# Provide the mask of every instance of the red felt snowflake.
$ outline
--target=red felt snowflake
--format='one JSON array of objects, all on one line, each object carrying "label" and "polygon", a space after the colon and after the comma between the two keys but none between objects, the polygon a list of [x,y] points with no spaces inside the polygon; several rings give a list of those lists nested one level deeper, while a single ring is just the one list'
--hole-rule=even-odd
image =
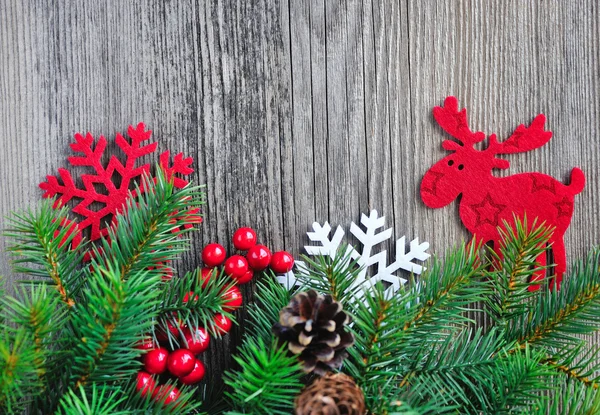
[{"label": "red felt snowflake", "polygon": [[[78,232],[90,227],[90,240],[96,240],[108,233],[107,222],[124,208],[134,183],[150,170],[150,164],[138,165],[138,159],[156,151],[157,143],[146,143],[150,138],[152,132],[145,129],[145,124],[139,123],[136,128],[129,126],[127,133],[132,142],[127,140],[118,132],[115,141],[126,157],[124,165],[114,154],[105,166],[101,161],[107,145],[106,139],[102,135],[94,146],[94,137],[89,133],[84,136],[79,133],[75,135],[76,142],[70,145],[73,152],[82,154],[82,156],[72,156],[67,159],[72,166],[89,166],[95,173],[82,175],[83,189],[77,187],[69,171],[63,167],[58,170],[60,178],[53,176],[47,176],[47,180],[39,185],[44,192],[43,198],[58,196],[54,207],[62,206],[74,198],[82,200],[71,210],[84,218],[77,223]],[[171,165],[170,152],[167,150],[160,155],[159,165],[177,188],[182,188],[189,182],[181,176],[187,176],[193,172],[191,166],[193,159],[183,157],[182,153],[176,154]],[[194,215],[198,224],[201,220],[196,210],[187,213]],[[140,187],[140,193],[145,191]]]}]

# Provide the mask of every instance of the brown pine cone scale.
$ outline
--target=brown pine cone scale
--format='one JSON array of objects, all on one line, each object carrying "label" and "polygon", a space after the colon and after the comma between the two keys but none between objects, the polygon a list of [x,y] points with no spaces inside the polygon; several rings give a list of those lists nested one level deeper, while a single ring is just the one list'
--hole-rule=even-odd
[{"label": "brown pine cone scale", "polygon": [[329,372],[325,377],[318,378],[310,385],[304,388],[295,401],[295,415],[362,415],[366,413],[364,394],[351,377],[341,373],[334,374]]}]

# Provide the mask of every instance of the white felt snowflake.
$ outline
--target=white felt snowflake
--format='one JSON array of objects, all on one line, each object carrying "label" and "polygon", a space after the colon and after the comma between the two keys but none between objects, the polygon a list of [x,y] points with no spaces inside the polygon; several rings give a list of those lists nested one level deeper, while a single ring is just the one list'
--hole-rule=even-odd
[{"label": "white felt snowflake", "polygon": [[[354,286],[369,284],[370,285],[380,281],[389,283],[388,293],[392,293],[397,291],[407,280],[395,274],[400,270],[405,270],[419,275],[425,268],[414,261],[424,261],[431,256],[427,251],[430,243],[426,242],[419,243],[418,238],[412,239],[407,252],[406,237],[402,237],[396,241],[396,251],[393,263],[388,263],[388,254],[386,250],[382,250],[373,255],[374,247],[392,238],[392,228],[378,232],[385,224],[385,216],[379,217],[376,210],[372,210],[367,217],[364,213],[361,217],[361,223],[366,230],[352,222],[350,228],[350,233],[356,237],[362,246],[361,253],[349,245],[348,250],[351,255],[363,268],[355,281]],[[331,227],[326,221],[323,226],[316,222],[312,224],[313,232],[307,232],[309,238],[315,245],[304,246],[307,254],[311,256],[327,255],[333,258],[342,243],[345,233],[341,226],[337,227],[332,237],[330,239]],[[279,282],[290,288],[296,284],[296,279],[293,271],[278,277]],[[301,261],[296,261],[297,273],[306,272],[306,265]],[[377,265],[374,275],[369,278],[367,276],[370,267]]]}]

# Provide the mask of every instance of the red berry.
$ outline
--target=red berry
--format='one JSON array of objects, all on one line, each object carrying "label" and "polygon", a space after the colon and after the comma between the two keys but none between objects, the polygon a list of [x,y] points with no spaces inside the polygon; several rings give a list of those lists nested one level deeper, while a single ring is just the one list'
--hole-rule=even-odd
[{"label": "red berry", "polygon": [[231,330],[232,324],[231,320],[227,317],[224,315],[219,313],[215,315],[214,321],[216,326],[217,326],[217,332],[221,334],[225,334],[229,332]]},{"label": "red berry", "polygon": [[149,351],[149,352],[144,355],[144,367],[147,372],[154,374],[161,374],[166,370],[167,366],[167,362],[169,354],[165,348],[160,347]]},{"label": "red berry", "polygon": [[289,272],[293,268],[294,260],[291,254],[285,251],[281,251],[274,253],[271,259],[270,264],[271,269],[276,273],[280,274]]},{"label": "red berry", "polygon": [[[168,335],[164,327],[162,326],[157,329],[156,331],[156,338],[161,342],[167,342],[169,339]],[[167,320],[167,326],[168,330],[173,336],[177,336],[179,333],[179,326],[174,324],[171,320]]]},{"label": "red berry", "polygon": [[245,284],[252,280],[254,273],[252,270],[248,270],[241,278],[237,279],[236,278],[237,284]]},{"label": "red berry", "polygon": [[237,286],[233,286],[227,290],[223,295],[223,299],[226,300],[222,310],[229,312],[233,311],[241,306],[243,302],[243,298],[241,292]]},{"label": "red berry", "polygon": [[209,279],[217,275],[217,270],[216,270],[212,268],[202,268],[200,277],[202,282],[201,284],[202,288],[206,287],[209,281]]},{"label": "red berry", "polygon": [[266,246],[262,245],[256,245],[249,249],[247,256],[247,260],[250,267],[255,271],[261,271],[268,267],[271,260],[271,252]]},{"label": "red berry", "polygon": [[136,348],[140,350],[149,350],[155,348],[156,346],[151,336],[145,336],[143,339],[138,342]]},{"label": "red berry", "polygon": [[191,291],[187,293],[186,293],[183,298],[183,303],[187,303],[190,299],[192,297],[194,302],[198,301],[199,297],[198,295]]},{"label": "red berry", "polygon": [[215,243],[210,244],[206,245],[202,252],[202,260],[206,266],[211,268],[218,266],[222,264],[226,257],[226,253],[225,249],[222,245]]},{"label": "red berry", "polygon": [[257,236],[255,232],[252,228],[246,227],[242,227],[237,230],[234,234],[232,240],[234,247],[239,250],[243,250],[243,251],[247,250],[253,246],[257,244]]},{"label": "red berry", "polygon": [[169,372],[175,376],[179,377],[184,376],[188,374],[193,370],[196,359],[194,355],[190,350],[186,349],[177,349],[169,355],[167,364]]},{"label": "red berry", "polygon": [[197,383],[201,381],[205,374],[205,368],[203,364],[200,360],[196,360],[195,365],[192,371],[188,375],[178,378],[182,383],[186,385],[192,385]]},{"label": "red berry", "polygon": [[143,371],[139,371],[137,376],[136,389],[140,392],[142,396],[146,396],[147,394],[151,394],[154,392],[156,385],[155,381],[152,376],[148,373]]},{"label": "red berry", "polygon": [[157,401],[162,402],[166,405],[175,401],[179,398],[180,394],[179,390],[174,386],[163,385],[156,389],[154,395],[153,393],[153,398]]},{"label": "red berry", "polygon": [[245,258],[239,255],[233,255],[226,260],[224,270],[226,274],[235,279],[241,278],[248,270],[248,264]]},{"label": "red berry", "polygon": [[207,331],[203,327],[199,327],[192,332],[188,327],[183,330],[183,337],[187,346],[188,350],[189,350],[196,355],[201,353],[205,351],[208,347],[210,342],[210,338]]}]

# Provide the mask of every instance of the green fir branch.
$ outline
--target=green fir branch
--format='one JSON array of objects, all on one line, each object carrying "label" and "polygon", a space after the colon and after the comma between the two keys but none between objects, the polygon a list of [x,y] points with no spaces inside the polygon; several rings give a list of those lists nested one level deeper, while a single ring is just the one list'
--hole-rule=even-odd
[{"label": "green fir branch", "polygon": [[[204,284],[201,275],[201,269],[197,269],[180,278],[175,278],[169,281],[162,293],[160,300],[161,308],[155,329],[167,327],[167,322],[176,327],[205,327],[214,337],[222,337],[222,333],[215,323],[214,316],[218,313],[225,315],[234,321],[234,315],[224,310],[227,301],[226,292],[235,285],[235,281],[221,273],[214,273]],[[175,336],[169,330],[165,330],[171,345],[180,346],[180,336]]]},{"label": "green fir branch", "polygon": [[327,255],[321,255],[314,258],[303,256],[304,266],[298,269],[297,278],[303,290],[313,289],[319,293],[331,295],[334,300],[347,307],[359,297],[363,288],[357,283],[361,268],[351,256],[351,250],[346,247],[340,247],[333,258]]},{"label": "green fir branch", "polygon": [[71,308],[75,303],[75,298],[81,286],[81,278],[80,265],[83,258],[86,246],[85,242],[79,244],[76,248],[72,246],[73,238],[77,235],[77,231],[71,231],[70,227],[62,226],[68,219],[68,211],[65,207],[58,209],[52,209],[53,201],[43,200],[39,209],[21,214],[14,214],[9,219],[9,227],[4,234],[11,242],[7,250],[13,259],[13,267],[15,272],[29,275],[34,280],[41,280],[53,284],[60,295],[63,302]]},{"label": "green fir branch", "polygon": [[406,314],[409,318],[405,321],[403,329],[411,334],[411,341],[419,342],[428,341],[434,332],[441,342],[445,333],[451,334],[454,329],[474,322],[466,313],[472,310],[470,306],[486,298],[490,291],[489,282],[483,276],[484,265],[481,264],[474,245],[468,248],[462,247],[451,252],[443,264],[434,259],[428,268],[405,294],[408,305]]},{"label": "green fir branch", "polygon": [[246,321],[246,334],[254,338],[261,339],[266,344],[270,343],[273,337],[272,328],[275,322],[279,321],[279,314],[280,310],[288,305],[291,299],[296,293],[296,289],[289,290],[277,281],[274,274],[271,272],[263,278],[257,281],[256,286],[255,301],[249,305],[249,314],[252,318]]},{"label": "green fir branch", "polygon": [[487,274],[492,284],[493,294],[486,300],[487,310],[495,325],[502,327],[508,327],[512,321],[527,313],[531,301],[539,295],[538,291],[531,290],[531,286],[540,284],[545,286],[544,281],[530,281],[532,276],[538,272],[545,272],[549,267],[540,267],[537,261],[541,255],[546,255],[548,242],[554,230],[534,220],[532,224],[528,226],[527,217],[522,220],[515,218],[513,226],[504,220],[503,227],[499,228],[500,239],[498,251],[490,250],[491,269]]},{"label": "green fir branch", "polygon": [[[173,270],[168,264],[189,248],[189,239],[186,234],[196,229],[192,226],[197,223],[197,218],[187,213],[198,208],[204,203],[204,194],[199,187],[187,186],[179,190],[167,179],[163,170],[157,166],[155,180],[147,174],[143,176],[141,185],[127,200],[124,213],[116,216],[116,221],[108,230],[108,236],[102,239],[100,246],[93,248],[93,261],[105,267],[110,267],[114,264],[118,264],[120,274],[124,280],[144,270],[162,277]],[[146,189],[142,194],[140,188]]]},{"label": "green fir branch", "polygon": [[42,389],[39,377],[39,369],[35,363],[38,356],[36,352],[35,345],[26,330],[19,330],[13,333],[4,326],[0,334],[0,413],[19,413],[30,403],[32,399],[40,394]]},{"label": "green fir branch", "polygon": [[544,405],[544,394],[548,389],[548,384],[552,382],[552,376],[556,374],[552,369],[541,363],[545,354],[533,350],[527,346],[524,350],[514,353],[503,352],[500,358],[496,360],[494,369],[491,373],[493,384],[493,393],[490,405],[486,412],[500,415],[518,413],[533,413]]},{"label": "green fir branch", "polygon": [[505,345],[504,340],[498,332],[492,331],[484,335],[481,328],[474,332],[464,329],[452,336],[448,336],[443,343],[439,344],[433,349],[428,344],[421,348],[417,354],[409,357],[409,365],[400,383],[400,387],[409,389],[413,385],[423,384],[440,385],[447,398],[464,409],[474,413],[481,409],[489,408],[489,397],[493,388],[492,379],[498,357],[498,353]]},{"label": "green fir branch", "polygon": [[289,356],[287,350],[287,345],[279,345],[273,340],[271,344],[267,344],[261,339],[255,339],[246,335],[243,344],[234,359],[241,369],[233,371],[226,372],[224,378],[230,390],[224,393],[237,412],[247,414],[263,414],[286,415],[292,412],[294,404],[294,396],[298,395],[302,387],[301,379],[304,374],[296,356]]},{"label": "green fir branch", "polygon": [[536,302],[529,305],[527,314],[523,316],[513,334],[520,343],[528,343],[545,347],[551,349],[563,349],[579,342],[577,335],[587,334],[597,331],[600,323],[600,251],[596,250],[589,255],[585,263],[579,263],[564,280],[560,290],[548,290],[542,292]]},{"label": "green fir branch", "polygon": [[71,382],[77,388],[88,383],[105,380],[109,377],[115,381],[122,380],[134,375],[138,369],[135,360],[142,353],[136,346],[143,338],[144,334],[152,330],[152,320],[158,313],[160,276],[146,271],[131,275],[126,281],[119,272],[117,263],[112,268],[104,269],[96,265],[94,272],[90,275],[87,288],[83,294],[81,304],[71,318],[74,334],[78,341],[74,346]]},{"label": "green fir branch", "polygon": [[202,405],[196,386],[181,385],[173,380],[159,383],[157,378],[157,388],[162,387],[169,391],[176,387],[179,392],[179,396],[176,401],[166,404],[164,403],[167,396],[166,392],[160,401],[155,400],[150,394],[141,395],[136,389],[136,382],[134,377],[129,382],[122,384],[121,388],[123,395],[126,399],[120,402],[118,406],[119,410],[130,411],[126,413],[153,415],[187,415],[189,414],[202,415],[206,414],[199,409]]},{"label": "green fir branch", "polygon": [[29,284],[17,288],[17,298],[7,297],[2,300],[2,320],[12,322],[3,328],[16,335],[20,332],[25,332],[33,347],[33,359],[32,363],[36,369],[39,393],[33,407],[43,406],[45,402],[57,398],[60,392],[61,369],[64,365],[64,361],[69,359],[70,354],[69,347],[71,340],[70,332],[64,328],[67,320],[66,308],[60,306],[61,300],[59,293],[44,284]]},{"label": "green fir branch", "polygon": [[93,382],[87,390],[81,386],[76,390],[71,390],[61,399],[57,413],[61,415],[126,415],[134,413],[127,410],[119,410],[118,407],[126,398],[119,389],[112,388],[105,384],[99,385]]},{"label": "green fir branch", "polygon": [[553,393],[546,399],[546,404],[542,405],[538,413],[541,415],[551,414],[564,415],[595,415],[600,413],[600,390],[589,387],[566,376],[559,377],[555,379],[552,389]]}]

